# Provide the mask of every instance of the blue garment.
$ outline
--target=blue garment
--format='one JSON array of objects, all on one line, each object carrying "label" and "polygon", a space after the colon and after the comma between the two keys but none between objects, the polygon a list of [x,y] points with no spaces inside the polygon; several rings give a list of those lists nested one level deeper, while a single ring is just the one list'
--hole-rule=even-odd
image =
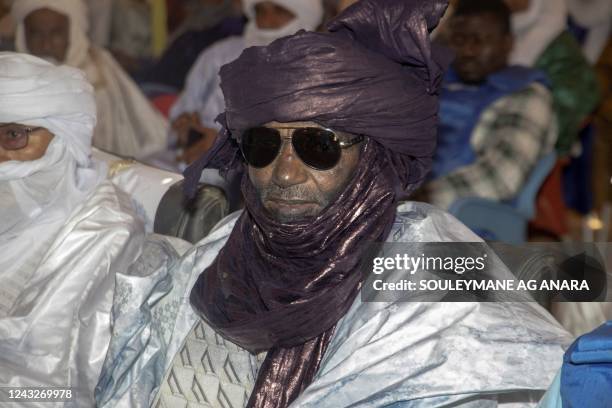
[{"label": "blue garment", "polygon": [[545,74],[540,71],[518,66],[512,66],[489,76],[486,82],[480,85],[469,85],[462,83],[453,69],[449,70],[445,79],[440,100],[440,125],[438,135],[438,143],[431,175],[432,179],[444,176],[459,168],[472,163],[477,159],[470,142],[472,135],[482,113],[497,100],[525,89],[534,82],[547,83]]},{"label": "blue garment", "polygon": [[561,373],[560,369],[551,385],[537,405],[537,408],[563,408],[560,391]]},{"label": "blue garment", "polygon": [[612,321],[609,321],[594,331],[581,337],[572,344],[565,354],[561,374],[561,394],[563,408],[584,407],[612,407]]}]

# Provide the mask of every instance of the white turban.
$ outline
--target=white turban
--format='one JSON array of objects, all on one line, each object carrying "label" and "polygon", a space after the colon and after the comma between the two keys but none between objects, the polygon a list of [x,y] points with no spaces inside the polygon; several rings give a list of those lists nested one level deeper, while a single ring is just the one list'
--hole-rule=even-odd
[{"label": "white turban", "polygon": [[557,38],[565,29],[567,25],[567,11],[566,0],[530,0],[528,10],[512,14],[512,27],[514,38],[514,47],[510,56],[510,60],[511,64],[518,65],[533,66],[542,53],[544,52],[551,42]]},{"label": "white turban", "polygon": [[289,10],[297,17],[285,26],[278,29],[260,29],[256,26],[255,19],[255,5],[265,0],[243,0],[243,11],[250,20],[246,27],[244,36],[248,46],[266,45],[276,39],[286,36],[291,35],[300,30],[314,31],[320,26],[323,21],[324,13],[323,5],[321,0],[272,0],[272,2]]},{"label": "white turban", "polygon": [[45,8],[55,11],[68,17],[70,22],[70,31],[69,48],[67,52],[65,61],[60,61],[68,65],[78,67],[82,65],[87,58],[90,44],[87,34],[89,27],[87,6],[80,0],[19,0],[14,2],[11,12],[13,18],[17,26],[15,42],[16,51],[25,53],[29,53],[27,47],[23,20],[31,13],[37,10]]},{"label": "white turban", "polygon": [[[31,257],[42,256],[45,246],[68,218],[74,209],[87,198],[104,177],[105,171],[99,164],[90,159],[91,139],[95,123],[96,111],[93,90],[80,70],[65,66],[56,66],[34,56],[12,53],[0,53],[0,123],[15,123],[46,128],[54,135],[43,156],[39,159],[28,161],[11,160],[0,163],[0,255],[1,259],[8,259],[18,252]],[[2,275],[6,290],[13,288],[13,294],[18,294],[22,283],[27,281],[22,263],[3,266]],[[0,311],[8,306],[0,304]]]},{"label": "white turban", "polygon": [[[0,53],[0,123],[17,123],[27,125],[44,127],[62,141],[66,149],[80,166],[88,166],[91,149],[91,140],[96,120],[96,106],[92,87],[80,70],[66,66],[56,66],[36,57],[24,54],[8,53]],[[0,178],[8,179],[11,167],[21,167],[19,163],[8,162],[0,164]]]}]

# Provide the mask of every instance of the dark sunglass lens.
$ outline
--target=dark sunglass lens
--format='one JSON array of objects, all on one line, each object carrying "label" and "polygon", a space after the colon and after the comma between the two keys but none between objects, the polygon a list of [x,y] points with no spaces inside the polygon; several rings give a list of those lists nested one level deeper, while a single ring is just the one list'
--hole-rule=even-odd
[{"label": "dark sunglass lens", "polygon": [[26,129],[15,127],[5,127],[0,129],[0,143],[4,149],[9,150],[16,150],[24,148],[27,144],[28,136]]},{"label": "dark sunglass lens", "polygon": [[242,135],[241,148],[246,161],[250,166],[258,168],[265,167],[272,163],[277,156],[282,143],[279,131],[275,129],[263,127],[256,127],[246,130]]},{"label": "dark sunglass lens", "polygon": [[316,128],[298,128],[293,134],[293,144],[297,154],[304,163],[311,167],[321,170],[327,170],[332,168],[339,162],[341,155],[341,147],[337,135],[328,130]]}]

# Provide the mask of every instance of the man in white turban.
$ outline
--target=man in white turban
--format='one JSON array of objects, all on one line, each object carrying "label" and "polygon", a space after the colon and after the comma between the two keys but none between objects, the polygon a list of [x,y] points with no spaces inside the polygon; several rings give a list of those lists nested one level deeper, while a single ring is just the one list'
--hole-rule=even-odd
[{"label": "man in white turban", "polygon": [[26,52],[54,62],[76,67],[84,71],[89,81],[94,86],[98,117],[98,123],[94,132],[93,146],[120,155],[142,158],[166,147],[166,121],[151,105],[134,83],[120,67],[108,52],[91,44],[87,36],[88,28],[87,8],[81,0],[20,0],[13,3],[12,14],[17,24],[16,41],[15,47],[18,52]]},{"label": "man in white turban", "polygon": [[[219,71],[222,66],[237,58],[246,47],[266,45],[276,39],[293,34],[300,30],[314,31],[322,24],[324,15],[322,0],[243,0],[243,10],[249,21],[242,36],[236,36],[225,39],[204,50],[200,55],[189,73],[183,93],[171,110],[170,117],[173,128],[179,139],[179,144],[186,148],[182,159],[189,164],[210,147],[220,127],[215,121],[216,117],[225,110],[225,105],[220,86]],[[204,136],[199,140],[188,140],[190,131],[194,131]]]},{"label": "man in white turban", "polygon": [[[144,224],[137,216],[129,197],[104,178],[108,172],[105,165],[90,158],[92,133],[96,122],[96,107],[93,90],[81,71],[70,67],[54,65],[30,55],[0,52],[0,387],[71,387],[76,407],[92,406],[93,392],[110,339],[110,314],[116,272],[126,271],[141,252],[144,238]],[[30,406],[49,406],[32,402]]]}]

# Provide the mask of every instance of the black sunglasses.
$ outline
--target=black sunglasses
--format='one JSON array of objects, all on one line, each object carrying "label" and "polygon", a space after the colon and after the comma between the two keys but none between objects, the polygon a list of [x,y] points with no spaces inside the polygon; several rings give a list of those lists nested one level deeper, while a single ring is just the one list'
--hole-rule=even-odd
[{"label": "black sunglasses", "polygon": [[260,126],[248,129],[242,133],[240,142],[241,150],[246,161],[251,167],[262,168],[271,164],[280,152],[283,138],[279,130],[288,129],[293,130],[290,138],[295,152],[303,163],[316,170],[328,170],[336,166],[340,160],[343,149],[350,147],[364,140],[364,135],[359,135],[348,141],[340,141],[338,136],[333,130],[314,127],[283,127],[273,128]]}]

